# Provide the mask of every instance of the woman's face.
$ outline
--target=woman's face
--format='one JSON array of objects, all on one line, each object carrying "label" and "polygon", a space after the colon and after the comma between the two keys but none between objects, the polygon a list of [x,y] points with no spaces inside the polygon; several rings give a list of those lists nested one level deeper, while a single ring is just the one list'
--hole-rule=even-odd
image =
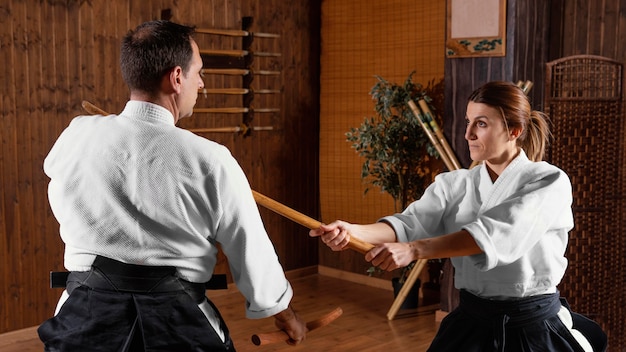
[{"label": "woman's face", "polygon": [[467,124],[465,138],[468,143],[471,159],[475,161],[485,161],[491,164],[507,164],[517,155],[518,151],[516,144],[517,135],[516,131],[507,131],[503,118],[499,110],[490,106],[480,103],[469,102],[467,106],[466,115],[466,120]]}]

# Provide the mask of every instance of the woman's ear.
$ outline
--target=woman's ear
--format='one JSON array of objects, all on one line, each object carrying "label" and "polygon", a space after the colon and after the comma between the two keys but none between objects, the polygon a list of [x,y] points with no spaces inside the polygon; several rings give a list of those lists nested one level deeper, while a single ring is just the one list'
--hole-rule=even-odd
[{"label": "woman's ear", "polygon": [[520,128],[515,128],[511,130],[510,135],[511,139],[516,139],[521,135],[522,131],[522,129]]}]

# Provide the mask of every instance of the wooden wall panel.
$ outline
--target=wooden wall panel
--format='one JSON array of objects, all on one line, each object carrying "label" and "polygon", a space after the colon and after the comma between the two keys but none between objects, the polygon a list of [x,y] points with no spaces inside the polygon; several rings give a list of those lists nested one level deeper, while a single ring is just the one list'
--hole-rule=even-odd
[{"label": "wooden wall panel", "polygon": [[[48,271],[63,270],[63,245],[58,236],[58,225],[49,208],[46,194],[48,181],[42,170],[43,160],[58,136],[74,116],[83,113],[80,103],[84,98],[110,112],[120,112],[128,98],[128,90],[122,81],[119,66],[119,47],[122,36],[131,28],[144,21],[161,18],[162,9],[170,9],[176,21],[201,27],[240,28],[242,16],[253,16],[260,30],[282,34],[271,48],[284,54],[271,65],[283,71],[277,82],[283,93],[273,98],[282,111],[257,122],[275,125],[276,131],[255,133],[250,138],[235,134],[205,135],[227,146],[246,172],[253,187],[307,214],[318,216],[317,164],[319,69],[319,5],[312,1],[294,3],[284,0],[199,1],[187,0],[46,1],[28,0],[9,0],[0,4],[0,58],[3,63],[0,73],[0,275],[0,332],[36,325],[52,315],[61,290],[48,288]],[[286,271],[317,264],[317,244],[306,236],[307,230],[262,208],[262,216]],[[189,126],[205,126],[212,117],[194,116],[183,122]],[[214,118],[216,124],[239,124],[242,116]],[[225,85],[234,83],[215,78],[212,83]],[[225,38],[212,38],[212,43],[219,45]]]},{"label": "wooden wall panel", "polygon": [[505,57],[446,59],[445,65],[446,99],[444,119],[446,123],[444,127],[447,136],[461,163],[465,167],[469,166],[471,162],[465,138],[465,111],[468,97],[472,91],[485,82],[495,80],[505,80],[514,82],[530,80],[535,83],[529,95],[534,108],[542,110],[544,89],[543,84],[545,74],[544,64],[549,54],[549,48],[550,2],[542,1],[521,1],[507,0],[507,52]]},{"label": "wooden wall panel", "polygon": [[[366,117],[374,116],[374,104],[369,93],[378,75],[389,81],[401,84],[412,71],[416,71],[412,81],[426,85],[431,80],[438,81],[443,78],[444,43],[445,35],[445,1],[418,1],[398,0],[383,2],[372,2],[335,0],[322,2],[322,36],[320,118],[320,198],[323,222],[329,222],[338,219],[359,223],[375,222],[380,217],[394,212],[393,200],[388,194],[380,192],[379,188],[364,184],[360,178],[362,160],[347,141],[345,133],[353,127],[358,127]],[[362,255],[352,251],[332,252],[324,245],[320,250],[320,264],[365,275],[366,271],[371,265],[364,260]],[[371,188],[364,196],[365,187]]]}]

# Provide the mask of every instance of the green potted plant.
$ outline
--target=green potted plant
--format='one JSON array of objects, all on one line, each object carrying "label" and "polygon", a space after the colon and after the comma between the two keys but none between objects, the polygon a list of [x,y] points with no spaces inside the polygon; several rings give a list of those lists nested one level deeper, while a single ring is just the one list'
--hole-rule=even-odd
[{"label": "green potted plant", "polygon": [[[370,91],[374,103],[375,117],[367,117],[358,128],[352,128],[346,134],[347,140],[364,160],[361,172],[361,178],[370,184],[379,187],[382,192],[387,192],[394,200],[395,210],[399,212],[405,209],[410,202],[421,197],[425,189],[432,181],[441,168],[437,151],[431,144],[420,123],[407,104],[409,100],[417,101],[423,98],[433,111],[437,111],[433,97],[443,97],[443,80],[436,84],[431,81],[426,87],[412,81],[413,71],[402,85],[391,83],[376,75],[377,81]],[[370,191],[367,186],[364,193]]]},{"label": "green potted plant", "polygon": [[[346,134],[347,140],[356,151],[364,160],[361,171],[361,177],[368,185],[372,185],[389,194],[394,200],[395,212],[403,211],[412,201],[420,198],[427,187],[442,168],[438,153],[423,130],[420,122],[408,106],[409,99],[417,103],[419,99],[424,99],[432,111],[441,111],[440,105],[443,101],[443,79],[436,83],[432,81],[426,86],[413,82],[412,77],[415,72],[411,72],[402,85],[392,83],[376,75],[377,81],[368,94],[372,96],[376,116],[366,118],[358,128],[351,128]],[[394,286],[400,288],[414,264],[414,263],[402,269],[400,277],[391,279]],[[367,270],[370,276],[377,272],[377,268],[372,267]],[[419,290],[420,281],[414,282]],[[367,186],[364,193],[370,191]]]}]

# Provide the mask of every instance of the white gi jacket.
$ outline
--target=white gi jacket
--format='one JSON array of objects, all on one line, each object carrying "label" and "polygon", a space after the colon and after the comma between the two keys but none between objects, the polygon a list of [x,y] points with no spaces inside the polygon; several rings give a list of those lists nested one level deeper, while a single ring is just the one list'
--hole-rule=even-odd
[{"label": "white gi jacket", "polygon": [[568,240],[568,233],[573,227],[571,180],[562,170],[545,162],[531,162],[522,150],[493,183],[484,165],[440,174],[428,188],[422,198],[410,204],[403,213],[381,219],[393,227],[400,243],[427,237],[433,237],[466,229],[485,253],[451,259],[455,269],[455,286],[459,289],[464,289],[480,297],[501,299],[530,296],[545,293],[554,293],[565,272],[567,260],[564,256]]},{"label": "white gi jacket", "polygon": [[287,308],[293,294],[264,226],[245,174],[227,148],[175,126],[173,114],[159,105],[130,100],[121,115],[101,116],[80,116],[74,119],[58,139],[44,162],[44,171],[51,179],[48,190],[50,205],[60,225],[60,234],[65,244],[65,267],[71,271],[88,271],[97,254],[131,264],[177,267],[179,277],[192,282],[207,282],[216,264],[217,242],[226,254],[235,283],[247,300],[246,315],[250,318],[262,318],[276,314]]}]

